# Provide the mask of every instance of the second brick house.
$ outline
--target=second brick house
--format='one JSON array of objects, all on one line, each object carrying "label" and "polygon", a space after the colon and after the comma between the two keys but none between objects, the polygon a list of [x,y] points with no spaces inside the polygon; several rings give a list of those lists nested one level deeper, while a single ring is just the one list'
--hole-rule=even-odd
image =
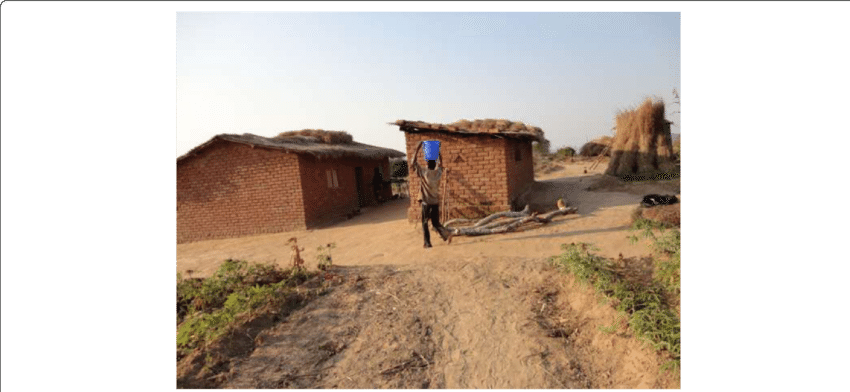
[{"label": "second brick house", "polygon": [[[411,162],[419,142],[427,140],[437,140],[441,142],[440,151],[447,171],[441,184],[441,190],[448,219],[482,217],[493,212],[522,209],[517,203],[519,198],[534,182],[532,155],[532,142],[545,140],[543,131],[539,128],[512,121],[487,119],[470,121],[463,120],[450,124],[439,124],[416,121],[399,120],[394,123],[405,134],[407,155]],[[415,175],[409,175],[409,187],[411,204],[408,210],[408,221],[420,220],[421,209],[418,203],[419,183]],[[426,163],[422,151],[417,161],[424,167]]]}]

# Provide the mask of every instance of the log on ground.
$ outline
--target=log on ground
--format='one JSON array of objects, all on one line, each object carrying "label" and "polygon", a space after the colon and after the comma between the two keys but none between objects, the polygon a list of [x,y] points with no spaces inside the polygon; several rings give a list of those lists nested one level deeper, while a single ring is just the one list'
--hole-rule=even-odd
[{"label": "log on ground", "polygon": [[533,223],[544,224],[550,223],[555,216],[571,214],[577,212],[577,208],[570,207],[549,212],[543,215],[529,214],[526,212],[524,216],[516,217],[510,220],[495,222],[481,226],[476,226],[461,228],[454,228],[450,229],[453,236],[476,236],[509,232],[516,230],[524,225]]}]

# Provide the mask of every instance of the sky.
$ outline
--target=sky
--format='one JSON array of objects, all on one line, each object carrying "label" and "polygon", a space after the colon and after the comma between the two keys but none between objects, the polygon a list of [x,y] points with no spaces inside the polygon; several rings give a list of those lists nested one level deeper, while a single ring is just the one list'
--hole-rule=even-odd
[{"label": "sky", "polygon": [[612,134],[617,111],[634,107],[649,96],[664,99],[673,133],[681,133],[672,90],[680,91],[680,13],[457,13],[439,12],[418,13],[178,12],[177,17],[177,109],[177,157],[220,133],[250,133],[271,137],[283,131],[309,129],[344,130],[353,135],[356,141],[404,151],[404,134],[386,123],[399,119],[446,123],[464,119],[495,118],[522,122],[542,128],[553,147],[570,146],[577,148],[596,137]]}]

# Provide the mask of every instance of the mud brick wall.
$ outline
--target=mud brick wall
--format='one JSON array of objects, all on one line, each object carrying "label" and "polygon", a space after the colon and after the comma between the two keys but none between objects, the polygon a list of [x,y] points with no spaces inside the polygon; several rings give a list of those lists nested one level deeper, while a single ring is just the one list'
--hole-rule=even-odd
[{"label": "mud brick wall", "polygon": [[[373,189],[374,168],[382,167],[385,179],[389,169],[389,161],[387,157],[381,160],[368,160],[352,158],[332,159],[320,159],[307,155],[303,155],[298,158],[301,171],[301,182],[303,189],[305,203],[304,207],[307,227],[311,228],[321,226],[345,219],[349,215],[358,210],[361,204],[367,206],[376,204]],[[356,167],[362,167],[362,186],[360,196],[362,200],[358,203],[358,194],[356,186]],[[338,187],[328,188],[327,170],[336,170]],[[383,191],[385,199],[391,196],[391,188]]]},{"label": "mud brick wall", "polygon": [[177,243],[280,232],[305,228],[305,220],[299,174],[299,161],[297,155],[218,140],[195,156],[180,161],[177,165]]},{"label": "mud brick wall", "polygon": [[[447,200],[449,212],[449,219],[463,217],[473,218],[482,217],[494,212],[511,209],[512,200],[522,192],[533,180],[533,173],[530,142],[517,142],[511,139],[496,138],[488,135],[456,135],[432,132],[406,133],[406,149],[409,162],[413,161],[413,156],[419,143],[426,140],[438,140],[442,143],[440,148],[444,166],[447,170],[447,181],[441,182],[441,198],[444,193],[442,188],[448,186]],[[408,211],[408,221],[417,222],[421,219],[421,208],[419,204],[419,180],[415,175],[411,166],[409,179],[410,205]],[[417,162],[425,168],[424,153],[420,150]],[[515,147],[519,148],[522,155],[520,161],[515,161]]]},{"label": "mud brick wall", "polygon": [[534,182],[534,176],[532,156],[532,147],[531,142],[510,139],[506,141],[505,159],[507,163],[508,193],[513,209],[517,209],[521,210],[525,206],[516,205],[516,200]]}]

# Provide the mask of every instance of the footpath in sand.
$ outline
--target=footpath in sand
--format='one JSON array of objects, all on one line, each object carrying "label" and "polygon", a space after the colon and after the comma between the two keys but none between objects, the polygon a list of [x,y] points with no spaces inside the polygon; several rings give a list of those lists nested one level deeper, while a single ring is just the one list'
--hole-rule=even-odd
[{"label": "footpath in sand", "polygon": [[[649,253],[645,243],[631,244],[627,238],[631,212],[641,199],[636,193],[584,191],[587,186],[605,179],[594,173],[585,176],[563,177],[541,183],[544,192],[563,192],[563,198],[578,209],[578,213],[526,232],[478,237],[457,237],[450,246],[433,234],[434,248],[422,249],[422,235],[405,218],[409,200],[398,200],[365,211],[362,215],[331,228],[177,245],[177,271],[193,270],[192,276],[208,276],[227,258],[287,266],[290,248],[284,242],[296,235],[309,268],[316,269],[314,254],[317,246],[335,241],[333,256],[335,271],[343,276],[343,283],[259,335],[253,353],[233,361],[230,371],[222,375],[219,386],[231,388],[631,388],[676,387],[679,381],[658,372],[659,358],[652,350],[642,346],[622,326],[616,333],[600,333],[599,326],[612,324],[617,312],[599,302],[590,289],[580,287],[545,263],[545,259],[559,253],[561,243],[592,242],[604,256],[640,259]],[[678,193],[662,186],[656,193]]]}]

